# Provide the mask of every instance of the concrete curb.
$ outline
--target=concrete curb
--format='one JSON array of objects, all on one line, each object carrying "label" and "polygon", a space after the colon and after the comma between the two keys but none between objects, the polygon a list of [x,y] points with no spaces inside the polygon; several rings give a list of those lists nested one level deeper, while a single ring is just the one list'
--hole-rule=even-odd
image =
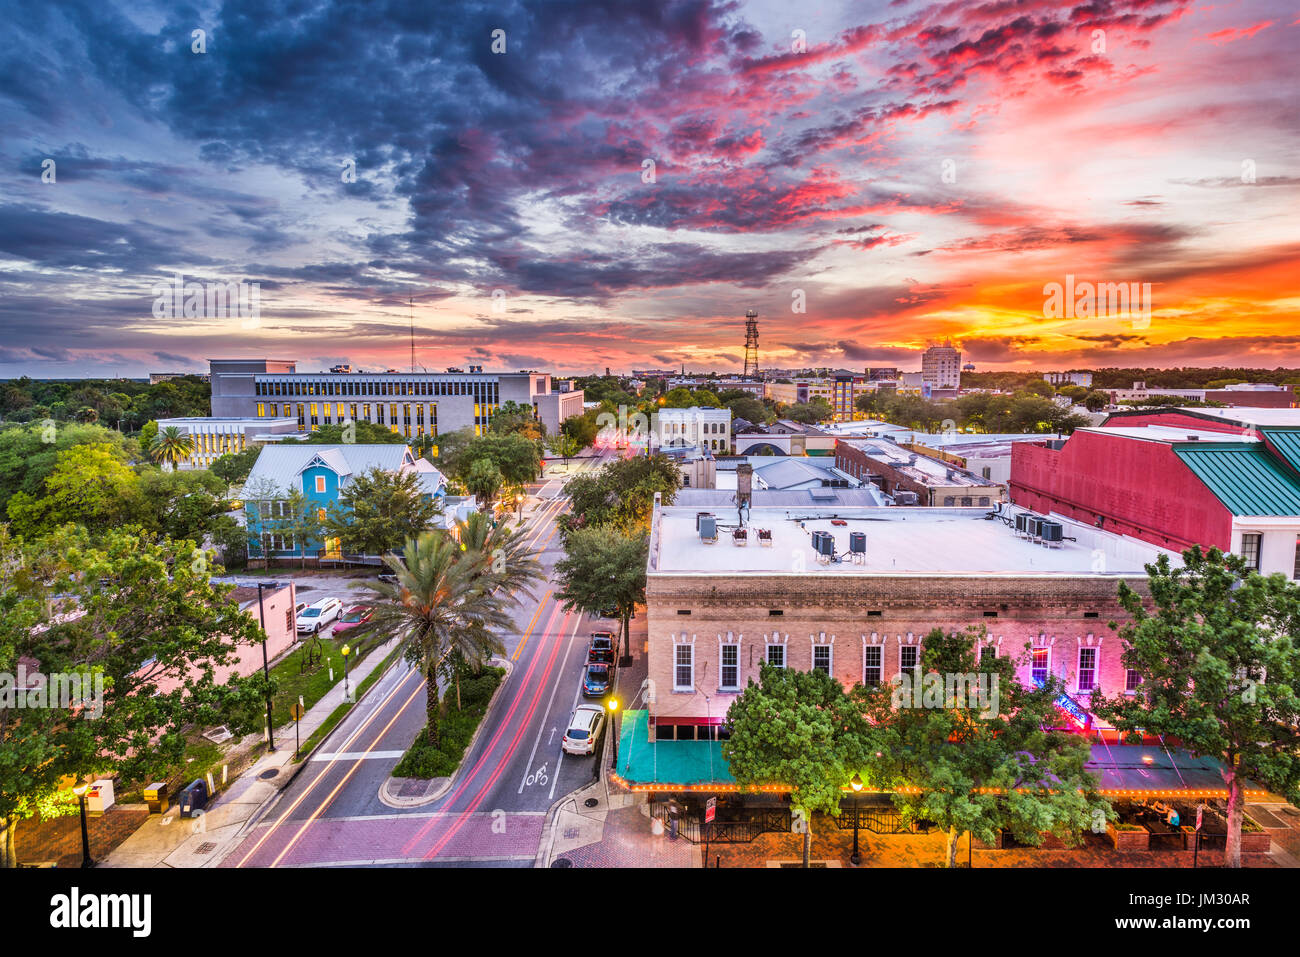
[{"label": "concrete curb", "polygon": [[513,670],[513,663],[503,658],[492,658],[489,663],[501,665],[507,672],[490,699],[484,715],[466,747],[460,763],[455,770],[433,794],[419,798],[403,798],[391,793],[390,788],[399,782],[413,779],[387,777],[378,790],[378,800],[387,807],[399,810],[425,806],[436,802],[446,795],[458,778],[465,762],[466,757],[472,753],[485,726],[487,717],[491,714]]}]

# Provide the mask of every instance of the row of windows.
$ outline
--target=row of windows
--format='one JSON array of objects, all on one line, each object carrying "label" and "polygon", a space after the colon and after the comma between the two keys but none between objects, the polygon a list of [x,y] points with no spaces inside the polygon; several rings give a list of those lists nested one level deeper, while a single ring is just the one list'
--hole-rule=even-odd
[{"label": "row of windows", "polygon": [[[684,692],[695,691],[695,665],[694,644],[681,643],[674,646],[674,690]],[[720,646],[718,691],[739,691],[739,643],[727,643]],[[1097,688],[1098,647],[1079,648],[1076,687],[1079,692],[1091,692]],[[883,646],[876,645],[863,648],[863,684],[879,685],[884,677]],[[1031,654],[1031,679],[1038,684],[1045,684],[1049,671],[1050,648],[1035,648]],[[829,644],[814,644],[812,651],[811,668],[832,674],[833,646]],[[900,646],[899,664],[902,671],[914,671],[920,664],[920,645]],[[785,644],[767,644],[766,660],[769,665],[782,668],[788,666]],[[1125,691],[1133,691],[1141,684],[1141,678],[1136,671],[1127,670],[1125,680]],[[997,656],[996,646],[984,644],[979,651],[981,663]]]},{"label": "row of windows", "polygon": [[443,381],[418,380],[414,381],[361,381],[332,379],[320,380],[306,380],[294,379],[259,381],[255,382],[255,395],[260,396],[397,396],[401,395],[422,396],[473,396],[477,400],[495,404],[499,403],[499,384],[494,381],[463,380]]},{"label": "row of windows", "polygon": [[[398,404],[375,404],[372,416],[372,405],[367,403],[360,406],[362,419],[381,425],[388,425],[392,431],[410,437],[412,433],[411,426],[416,425],[416,435],[425,435],[426,408],[428,415],[429,435],[437,437],[438,433],[437,404],[416,404],[413,421],[411,404],[402,404],[400,417]],[[352,404],[345,409],[344,403],[337,404],[337,420],[334,415],[334,406],[330,403],[305,405],[300,403],[296,407],[299,430],[304,431],[309,424],[313,432],[322,424],[346,424],[357,420],[358,404]],[[275,403],[257,403],[257,413],[259,417],[279,417],[279,405]],[[295,417],[295,406],[285,402],[283,409],[285,417]],[[484,410],[495,411],[495,407],[482,406]],[[476,416],[481,407],[476,405]]]}]

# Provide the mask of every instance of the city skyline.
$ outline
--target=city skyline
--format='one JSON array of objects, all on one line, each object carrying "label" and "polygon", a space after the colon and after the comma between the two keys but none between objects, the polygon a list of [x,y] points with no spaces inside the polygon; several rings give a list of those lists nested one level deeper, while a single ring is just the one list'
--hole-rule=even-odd
[{"label": "city skyline", "polygon": [[[1,376],[57,377],[206,370],[209,357],[264,355],[297,359],[300,369],[409,367],[412,320],[419,366],[572,371],[658,367],[740,371],[746,308],[759,312],[761,367],[918,365],[926,342],[951,338],[980,371],[1148,366],[1299,366],[1296,197],[1293,45],[1300,19],[1279,2],[1197,7],[1193,3],[1132,0],[1091,4],[836,4],[792,15],[775,3],[677,3],[654,8],[457,5],[438,15],[320,3],[292,16],[227,4],[218,12],[7,4],[0,106],[7,176],[0,205]],[[180,273],[195,281],[258,283],[260,316],[256,319],[157,314],[154,287]],[[1150,284],[1150,316],[1048,318],[1046,286],[1076,282]]]}]

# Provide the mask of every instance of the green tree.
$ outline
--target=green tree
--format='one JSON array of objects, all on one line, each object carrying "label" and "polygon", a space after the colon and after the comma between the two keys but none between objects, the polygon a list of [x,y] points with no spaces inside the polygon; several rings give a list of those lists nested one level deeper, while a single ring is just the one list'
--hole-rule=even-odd
[{"label": "green tree", "polygon": [[587,526],[608,525],[627,531],[648,527],[655,493],[661,493],[663,505],[670,505],[680,487],[681,473],[673,458],[660,453],[649,456],[636,456],[609,462],[594,474],[577,476],[566,482],[565,491],[571,502],[571,512],[561,517],[560,522],[567,536],[570,530]]},{"label": "green tree", "polygon": [[490,458],[484,457],[472,462],[464,481],[467,490],[478,498],[486,508],[491,508],[496,499],[504,481],[503,477],[498,467]]},{"label": "green tree", "polygon": [[751,681],[729,707],[725,721],[731,735],[722,745],[722,753],[734,778],[741,787],[755,788],[767,785],[783,785],[791,788],[791,808],[804,814],[808,826],[804,831],[804,863],[807,867],[812,835],[811,815],[819,812],[838,817],[845,788],[854,775],[867,768],[867,758],[874,750],[874,735],[861,710],[847,694],[839,681],[819,670],[806,671],[773,667],[764,662],[760,666],[760,682]]},{"label": "green tree", "polygon": [[780,417],[805,424],[815,424],[831,420],[834,415],[834,410],[826,400],[818,396],[813,398],[808,403],[797,403],[786,406]]},{"label": "green tree", "polygon": [[642,529],[624,531],[616,527],[594,526],[574,530],[566,537],[566,555],[556,563],[555,572],[561,586],[557,594],[567,610],[575,609],[595,613],[611,607],[617,609],[624,643],[624,656],[630,656],[629,620],[637,604],[644,604],[648,555],[648,534]]},{"label": "green tree", "polygon": [[133,512],[136,520],[147,529],[175,540],[189,540],[201,545],[214,527],[214,523],[228,508],[223,496],[224,484],[218,477],[204,470],[166,472],[154,467],[144,467],[140,472]]},{"label": "green tree", "polygon": [[742,418],[755,423],[764,423],[768,421],[769,415],[767,408],[761,401],[746,393],[726,402],[726,407],[730,409],[734,418]]},{"label": "green tree", "polygon": [[1099,390],[1092,390],[1084,398],[1083,403],[1089,412],[1098,412],[1103,410],[1110,402],[1110,397],[1109,393]]},{"label": "green tree", "polygon": [[254,446],[239,452],[224,454],[211,463],[209,471],[225,482],[228,487],[240,484],[245,481],[253,468],[261,451],[260,447]]},{"label": "green tree", "polygon": [[194,448],[194,440],[192,435],[175,426],[168,426],[157,432],[150,443],[149,452],[153,461],[161,464],[174,466],[188,459]]},{"label": "green tree", "polygon": [[580,449],[590,447],[595,441],[598,431],[595,413],[593,409],[592,412],[567,418],[561,425],[561,433],[575,439]]},{"label": "green tree", "polygon": [[46,477],[53,471],[59,454],[75,446],[88,445],[107,446],[118,460],[125,464],[129,458],[126,439],[119,432],[96,425],[84,424],[51,424],[11,425],[0,429],[0,511],[6,508],[9,499],[15,492],[24,491],[34,496],[41,495]]},{"label": "green tree", "polygon": [[186,727],[226,724],[241,735],[259,726],[257,703],[268,690],[260,671],[248,679],[215,680],[215,670],[234,663],[239,647],[260,640],[259,626],[228,596],[232,587],[212,584],[208,556],[188,543],[160,542],[134,528],[115,528],[93,547],[82,530],[62,529],[48,542],[27,545],[0,527],[0,672],[15,673],[20,662],[36,661],[43,675],[100,676],[103,697],[78,707],[0,707],[0,864],[14,867],[14,825],[37,812],[47,816],[77,812],[65,782],[113,770],[127,782],[146,783],[184,765]]},{"label": "green tree", "polygon": [[509,435],[518,434],[535,441],[541,441],[545,436],[545,427],[537,418],[532,406],[508,401],[499,406],[491,417],[490,432],[499,435]]},{"label": "green tree", "polygon": [[75,445],[57,454],[54,470],[45,479],[40,497],[21,491],[9,498],[7,511],[17,533],[33,537],[65,523],[82,525],[95,534],[127,522],[136,513],[139,478],[121,459],[110,445]]},{"label": "green tree", "polygon": [[1174,569],[1165,554],[1146,567],[1151,609],[1136,590],[1121,582],[1118,600],[1130,618],[1118,631],[1123,645],[1123,664],[1143,677],[1138,695],[1093,696],[1092,709],[1133,737],[1139,732],[1176,737],[1190,752],[1222,761],[1220,772],[1228,792],[1228,829],[1226,863],[1239,868],[1245,781],[1254,778],[1296,803],[1300,794],[1300,587],[1280,574],[1262,576],[1249,568],[1243,557],[1195,547],[1183,552],[1183,567]]},{"label": "green tree", "polygon": [[567,465],[567,460],[576,455],[581,448],[577,439],[570,435],[561,432],[547,441],[547,446],[549,451]]},{"label": "green tree", "polygon": [[327,512],[307,498],[298,488],[292,488],[285,498],[287,516],[282,527],[285,534],[290,535],[300,548],[301,567],[304,567],[309,545],[321,542],[324,534]]},{"label": "green tree", "polygon": [[140,452],[146,456],[151,456],[153,444],[158,434],[158,426],[156,421],[150,420],[145,423],[141,430],[139,438]]},{"label": "green tree", "polygon": [[413,471],[393,472],[376,467],[367,472],[353,477],[340,494],[337,502],[329,509],[323,528],[324,534],[338,538],[343,551],[351,554],[382,555],[399,548],[403,542],[427,530],[441,511],[441,504],[422,490],[418,474]]},{"label": "green tree", "polygon": [[406,444],[406,439],[400,434],[388,428],[366,420],[360,419],[347,425],[339,424],[327,424],[283,442],[294,444],[317,445],[365,444]]},{"label": "green tree", "polygon": [[1086,740],[1069,732],[1048,730],[1056,723],[1056,701],[1063,689],[1051,678],[1042,686],[1024,686],[1016,678],[1016,663],[1009,655],[978,661],[976,649],[981,632],[947,633],[935,628],[924,639],[921,666],[914,675],[902,675],[899,685],[854,688],[853,696],[887,742],[873,762],[874,777],[919,789],[919,794],[894,792],[894,800],[907,820],[931,820],[947,833],[946,864],[954,867],[959,835],[968,831],[986,842],[994,842],[999,829],[1006,828],[1021,842],[1037,846],[1048,831],[1070,844],[1079,843],[1083,828],[1095,828],[1113,813],[1098,792],[1096,779],[1084,768],[1091,754]]}]

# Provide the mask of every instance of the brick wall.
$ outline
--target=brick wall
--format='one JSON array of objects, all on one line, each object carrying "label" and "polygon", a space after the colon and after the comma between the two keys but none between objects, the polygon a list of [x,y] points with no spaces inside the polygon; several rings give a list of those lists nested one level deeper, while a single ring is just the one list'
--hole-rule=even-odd
[{"label": "brick wall", "polygon": [[[784,645],[787,666],[809,669],[815,644],[832,646],[832,674],[848,686],[863,680],[864,648],[881,648],[883,681],[899,672],[900,648],[919,645],[933,627],[949,631],[982,625],[1001,655],[1023,656],[1026,644],[1048,648],[1048,669],[1075,690],[1080,647],[1097,647],[1100,685],[1110,693],[1124,688],[1125,672],[1120,661],[1120,641],[1107,623],[1125,617],[1116,600],[1118,577],[889,577],[747,576],[742,577],[650,575],[647,586],[647,623],[649,631],[649,677],[655,680],[657,699],[653,712],[661,723],[673,723],[673,718],[721,718],[737,693],[719,689],[722,643],[739,644],[739,688],[757,677],[769,644]],[[674,692],[674,647],[680,642],[693,645],[695,692]],[[1030,664],[1026,659],[1017,670],[1024,682],[1030,679]],[[1144,591],[1146,579],[1134,579],[1129,584]]]}]

